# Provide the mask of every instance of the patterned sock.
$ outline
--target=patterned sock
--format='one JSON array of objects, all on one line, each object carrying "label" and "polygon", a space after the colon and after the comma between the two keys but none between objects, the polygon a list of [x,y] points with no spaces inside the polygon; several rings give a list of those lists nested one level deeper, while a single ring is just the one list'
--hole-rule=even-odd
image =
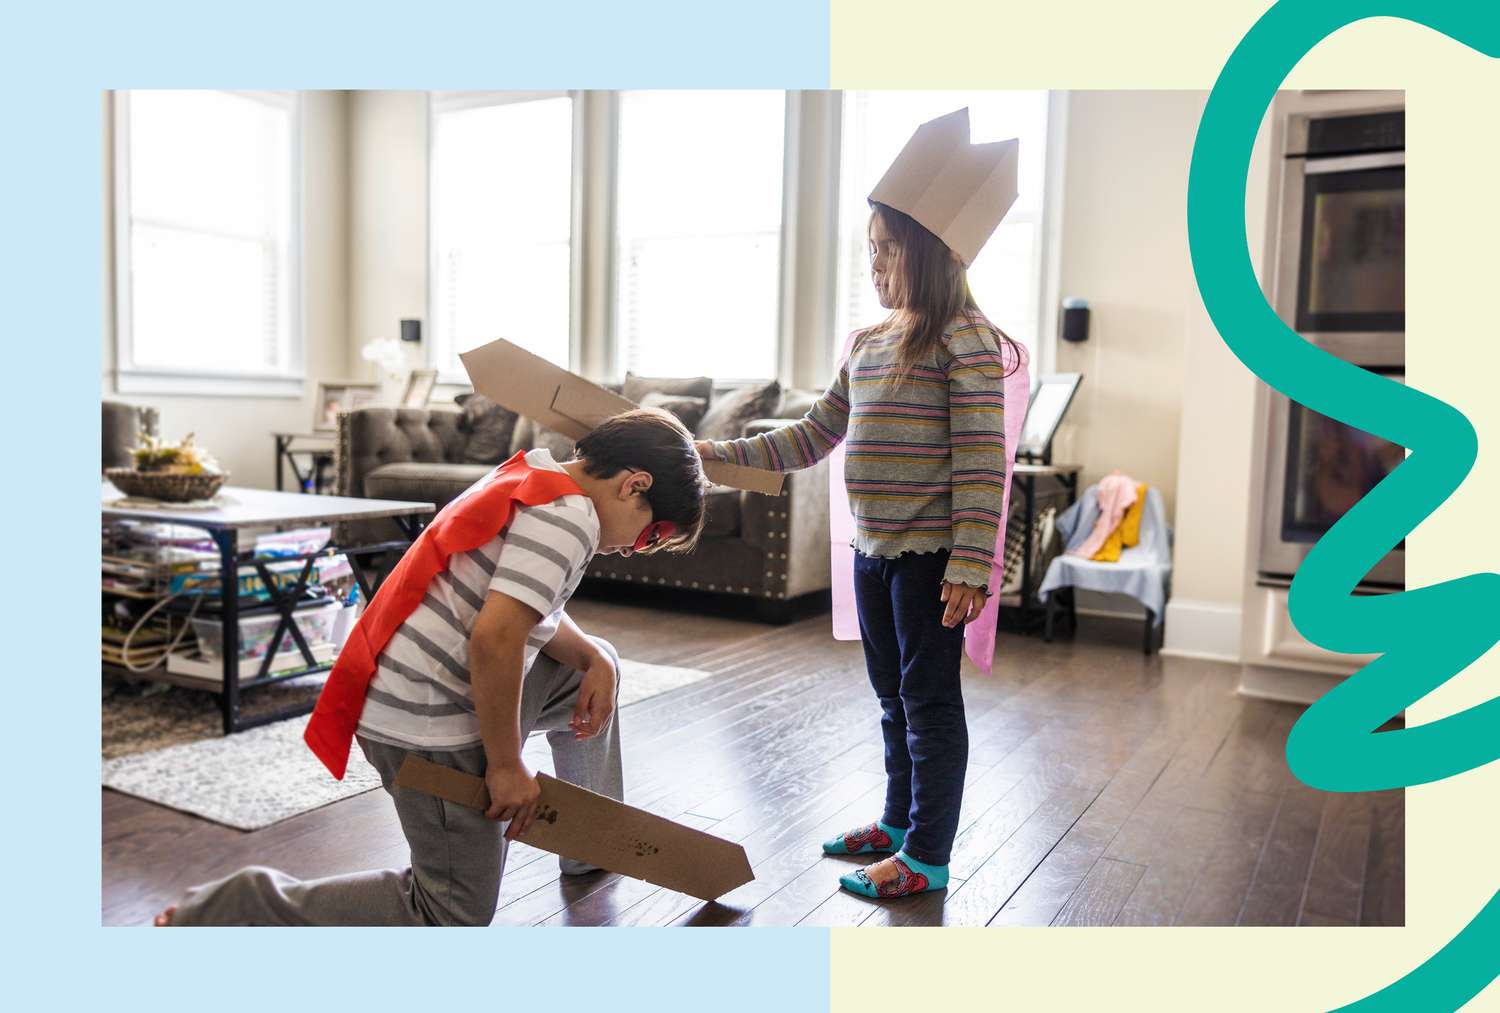
[{"label": "patterned sock", "polygon": [[907,830],[891,826],[881,820],[874,823],[852,829],[839,836],[824,842],[821,849],[828,854],[858,854],[897,851],[903,846]]},{"label": "patterned sock", "polygon": [[903,851],[889,859],[895,863],[899,874],[897,880],[877,885],[863,868],[840,877],[840,885],[854,893],[873,898],[893,898],[942,889],[949,883],[948,865],[933,865],[917,861]]}]

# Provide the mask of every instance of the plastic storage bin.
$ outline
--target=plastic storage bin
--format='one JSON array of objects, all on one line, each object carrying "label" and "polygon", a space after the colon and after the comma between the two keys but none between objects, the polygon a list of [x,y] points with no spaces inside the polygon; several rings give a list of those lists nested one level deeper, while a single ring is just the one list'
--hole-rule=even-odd
[{"label": "plastic storage bin", "polygon": [[[238,656],[241,661],[261,659],[272,649],[271,640],[281,617],[277,612],[240,617],[240,639]],[[342,607],[336,600],[324,604],[302,609],[294,613],[294,619],[309,647],[334,643],[335,624]],[[220,619],[201,619],[194,617],[192,623],[201,655],[207,659],[220,659],[223,652],[223,627]],[[279,654],[297,649],[289,630],[284,634],[275,652]]]}]

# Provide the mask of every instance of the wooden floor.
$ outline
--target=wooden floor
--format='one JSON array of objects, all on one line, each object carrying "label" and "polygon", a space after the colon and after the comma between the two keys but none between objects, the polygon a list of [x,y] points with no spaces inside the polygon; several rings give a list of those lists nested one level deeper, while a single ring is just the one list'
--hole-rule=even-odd
[{"label": "wooden floor", "polygon": [[[569,610],[585,629],[608,638],[630,659],[710,669],[717,677],[629,707],[620,714],[629,802],[744,844],[758,878],[712,905],[609,873],[560,878],[555,857],[517,844],[506,869],[496,924],[645,925],[1401,925],[1404,921],[1404,806],[1400,791],[1353,795],[1319,793],[1291,777],[1284,758],[1284,739],[1302,708],[1237,697],[1231,665],[1140,654],[1137,626],[1084,617],[1078,641],[1046,644],[1037,638],[1003,634],[994,677],[965,671],[972,751],[948,890],[895,902],[873,902],[839,891],[836,879],[857,860],[822,856],[819,841],[879,815],[884,788],[877,707],[866,681],[859,644],[831,641],[826,614],[778,628],[761,625],[726,607],[711,616],[580,597]],[[268,864],[303,878],[405,864],[405,844],[385,792],[369,792],[253,833],[240,832],[106,790],[103,794],[103,919],[106,924],[141,924],[188,888],[248,864]],[[536,736],[526,751],[535,768],[551,770],[545,741]]]}]

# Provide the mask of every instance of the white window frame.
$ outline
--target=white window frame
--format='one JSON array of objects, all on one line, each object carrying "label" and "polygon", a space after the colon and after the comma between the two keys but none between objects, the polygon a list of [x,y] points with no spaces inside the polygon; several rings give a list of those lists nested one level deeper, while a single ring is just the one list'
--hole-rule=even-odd
[{"label": "white window frame", "polygon": [[[449,351],[439,336],[437,257],[435,175],[437,114],[441,111],[565,96],[573,98],[571,261],[570,369],[602,382],[620,381],[623,377],[615,295],[618,189],[619,91],[490,91],[434,92],[429,94],[427,215],[428,219],[427,331],[432,337],[426,350],[427,366],[438,369],[440,383],[469,385],[467,374],[449,368]],[[796,201],[799,155],[799,109],[803,92],[787,91],[783,167],[783,211],[780,242],[781,256],[774,358],[782,383],[788,382],[795,317],[791,309],[797,283]],[[716,377],[716,382],[733,383],[740,379],[773,379]]]},{"label": "white window frame", "polygon": [[[778,376],[756,377],[714,377],[715,384],[732,385],[777,380],[786,386],[790,378],[794,318],[793,311],[797,274],[797,199],[799,174],[801,109],[802,92],[788,89],[784,93],[784,113],[782,180],[782,215],[778,242],[780,262],[778,272],[776,321],[777,331],[771,358]],[[605,257],[608,283],[606,367],[609,381],[622,382],[626,371],[618,322],[616,291],[618,236],[616,231],[618,195],[618,155],[621,128],[620,91],[655,89],[623,89],[612,92],[609,125],[612,145],[607,186],[609,241]]]},{"label": "white window frame", "polygon": [[427,127],[427,277],[426,294],[428,342],[426,352],[426,366],[438,370],[438,383],[466,386],[471,382],[466,373],[452,364],[457,357],[444,338],[437,301],[440,289],[438,282],[439,244],[437,234],[436,158],[437,121],[439,113],[565,97],[572,100],[572,166],[570,214],[569,345],[569,370],[578,371],[582,358],[582,287],[584,247],[583,196],[584,174],[582,170],[587,146],[587,105],[583,91],[549,90],[466,90],[429,92]]},{"label": "white window frame", "polygon": [[129,104],[119,92],[112,95],[113,128],[115,321],[115,391],[124,394],[163,394],[300,398],[303,394],[305,375],[305,309],[302,272],[304,233],[303,199],[305,104],[302,92],[242,91],[228,92],[283,107],[290,113],[289,224],[286,267],[290,305],[287,359],[282,371],[178,370],[139,366],[135,363],[132,304]]}]

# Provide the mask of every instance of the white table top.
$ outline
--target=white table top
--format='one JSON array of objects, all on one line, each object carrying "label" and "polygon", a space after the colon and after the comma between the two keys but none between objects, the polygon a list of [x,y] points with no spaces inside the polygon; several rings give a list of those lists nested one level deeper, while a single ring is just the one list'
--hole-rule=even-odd
[{"label": "white table top", "polygon": [[1063,464],[1053,464],[1047,465],[1016,462],[1014,468],[1014,473],[1020,475],[1033,475],[1038,476],[1075,474],[1081,470],[1079,465]]},{"label": "white table top", "polygon": [[285,524],[324,523],[434,513],[436,508],[434,503],[310,495],[231,486],[223,487],[216,498],[223,502],[214,509],[174,509],[170,507],[135,508],[108,505],[124,496],[107,481],[102,486],[102,516],[109,519],[128,519],[188,525],[208,529],[233,529]]}]

